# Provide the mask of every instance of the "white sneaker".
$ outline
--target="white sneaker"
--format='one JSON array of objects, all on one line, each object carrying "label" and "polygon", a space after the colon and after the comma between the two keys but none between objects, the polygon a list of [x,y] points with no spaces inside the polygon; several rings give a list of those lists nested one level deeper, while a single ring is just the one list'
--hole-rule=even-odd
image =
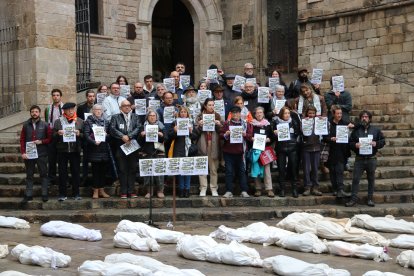
[{"label": "white sneaker", "polygon": [[202,189],[204,190],[201,190],[199,196],[202,197],[206,197],[206,190]]},{"label": "white sneaker", "polygon": [[234,195],[230,192],[226,192],[223,196],[225,198],[232,198],[233,196]]},{"label": "white sneaker", "polygon": [[219,196],[217,190],[212,190],[212,196],[214,197],[218,197]]},{"label": "white sneaker", "polygon": [[241,197],[245,198],[249,198],[250,197],[247,192],[243,191],[241,194]]}]

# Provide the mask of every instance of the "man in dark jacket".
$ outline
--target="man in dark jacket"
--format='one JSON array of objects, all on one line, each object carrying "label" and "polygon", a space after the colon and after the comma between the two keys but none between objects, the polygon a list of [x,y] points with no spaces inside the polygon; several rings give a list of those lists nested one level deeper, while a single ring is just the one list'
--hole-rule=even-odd
[{"label": "man in dark jacket", "polygon": [[95,102],[96,96],[94,92],[95,91],[89,90],[85,93],[86,98],[86,102],[84,104],[78,105],[76,113],[78,117],[85,121],[85,113],[90,114],[91,114],[93,105],[95,104]]},{"label": "man in dark jacket", "polygon": [[153,79],[152,75],[147,75],[145,76],[144,77],[144,85],[143,89],[146,96],[147,97],[155,97],[156,93],[156,89],[154,85],[153,84]]},{"label": "man in dark jacket", "polygon": [[121,145],[125,144],[129,145],[132,140],[136,140],[141,124],[138,115],[132,112],[131,107],[131,103],[127,100],[123,100],[120,105],[120,113],[112,116],[110,126],[110,136],[114,139],[116,151],[115,154],[120,170],[119,177],[121,188],[121,199],[127,199],[127,197],[136,198],[137,196],[134,190],[135,178],[137,168],[136,164],[138,151],[136,150],[128,155],[127,156],[121,148]]},{"label": "man in dark jacket", "polygon": [[309,81],[308,76],[308,70],[305,68],[300,68],[298,72],[298,79],[297,79],[290,84],[289,89],[285,94],[286,99],[295,98],[299,97],[301,94],[300,88],[302,84],[307,83],[312,86],[312,87],[316,94],[320,95],[320,91],[319,86],[318,84],[314,85]]},{"label": "man in dark jacket", "polygon": [[223,87],[224,91],[224,98],[228,100],[230,102],[231,106],[230,108],[232,107],[234,103],[234,99],[236,96],[240,96],[240,92],[234,91],[232,90],[235,77],[235,75],[233,74],[227,74],[224,76],[225,84]]},{"label": "man in dark jacket", "polygon": [[[51,141],[52,137],[52,131],[48,124],[40,119],[41,110],[39,106],[33,105],[30,109],[30,114],[31,118],[23,124],[20,137],[20,148],[23,160],[24,160],[26,171],[26,187],[25,196],[23,200],[23,204],[33,199],[33,180],[35,165],[37,165],[41,180],[42,188],[42,198],[43,202],[48,202],[48,190],[49,180],[47,175],[48,149],[48,145]],[[33,150],[28,151],[29,147]]]},{"label": "man in dark jacket", "polygon": [[359,114],[360,124],[352,133],[350,141],[350,147],[356,154],[353,174],[352,187],[352,193],[351,200],[345,204],[346,207],[350,207],[356,205],[358,201],[359,183],[363,172],[366,170],[368,182],[368,198],[367,205],[371,207],[375,206],[373,199],[373,195],[375,183],[375,173],[377,162],[376,154],[379,148],[380,150],[385,144],[385,139],[383,134],[378,128],[371,126],[372,114],[368,111],[364,110]]},{"label": "man in dark jacket", "polygon": [[328,119],[331,120],[332,118],[333,113],[331,113],[331,108],[334,104],[340,107],[342,111],[342,117],[344,121],[348,122],[350,121],[350,117],[349,115],[352,109],[352,98],[350,92],[346,90],[342,91],[333,91],[332,84],[332,78],[330,81],[331,86],[331,90],[325,93],[325,101],[327,106],[328,112]]},{"label": "man in dark jacket", "polygon": [[[127,98],[131,105],[132,112],[136,113],[136,109],[135,102],[136,99],[145,99],[146,101],[146,106],[148,106],[148,103],[147,96],[144,91],[144,86],[142,83],[138,82],[137,81],[134,85],[134,90],[130,97]],[[145,114],[138,114],[140,121],[141,125],[145,120],[146,112],[143,113]]]}]

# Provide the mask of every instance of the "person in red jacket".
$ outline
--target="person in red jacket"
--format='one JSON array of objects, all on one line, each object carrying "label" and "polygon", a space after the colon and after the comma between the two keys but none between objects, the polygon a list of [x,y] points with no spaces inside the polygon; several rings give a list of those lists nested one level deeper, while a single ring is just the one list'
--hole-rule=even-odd
[{"label": "person in red jacket", "polygon": [[43,202],[48,202],[48,189],[49,181],[47,168],[48,158],[48,145],[51,141],[52,137],[52,130],[48,124],[40,119],[41,110],[39,106],[33,105],[30,109],[30,114],[31,118],[24,123],[21,131],[20,140],[20,148],[23,160],[24,160],[26,171],[26,188],[25,195],[22,202],[24,203],[33,200],[33,180],[35,165],[37,165],[41,180],[42,188],[42,198]]}]

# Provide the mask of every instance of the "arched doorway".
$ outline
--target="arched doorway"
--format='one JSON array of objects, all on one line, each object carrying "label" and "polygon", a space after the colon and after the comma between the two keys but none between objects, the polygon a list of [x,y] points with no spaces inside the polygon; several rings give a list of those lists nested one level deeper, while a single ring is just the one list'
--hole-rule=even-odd
[{"label": "arched doorway", "polygon": [[174,69],[177,62],[183,62],[186,66],[186,72],[194,81],[194,26],[193,21],[189,12],[185,5],[179,0],[161,0],[155,5],[151,21],[152,27],[152,64],[154,80],[162,83],[162,79],[170,73]]}]

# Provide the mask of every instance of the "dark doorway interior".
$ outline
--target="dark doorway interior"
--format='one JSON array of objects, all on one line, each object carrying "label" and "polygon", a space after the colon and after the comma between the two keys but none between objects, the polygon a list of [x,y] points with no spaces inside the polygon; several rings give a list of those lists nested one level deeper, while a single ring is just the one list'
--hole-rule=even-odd
[{"label": "dark doorway interior", "polygon": [[169,76],[169,73],[174,70],[176,62],[182,61],[186,66],[186,74],[189,74],[194,80],[194,25],[190,14],[188,10],[182,2],[178,0],[160,0],[156,5],[152,17],[152,60],[154,81],[161,82],[165,76]]}]

